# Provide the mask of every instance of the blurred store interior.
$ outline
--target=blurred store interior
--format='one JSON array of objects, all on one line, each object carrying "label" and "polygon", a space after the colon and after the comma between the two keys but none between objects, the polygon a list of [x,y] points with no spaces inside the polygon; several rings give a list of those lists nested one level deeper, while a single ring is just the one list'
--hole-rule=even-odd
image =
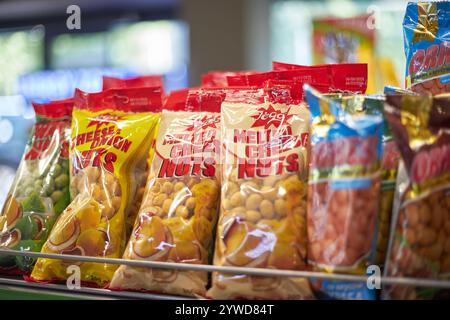
[{"label": "blurred store interior", "polygon": [[[101,90],[101,75],[125,77],[142,74],[163,74],[167,91],[191,85],[198,85],[201,73],[211,70],[269,70],[272,60],[304,64],[342,62],[370,62],[369,90],[374,93],[380,90],[380,83],[402,86],[404,60],[402,22],[406,0],[372,1],[331,0],[323,1],[246,0],[48,0],[0,0],[0,182],[0,204],[4,201],[35,117],[30,102],[71,97],[75,87],[92,92]],[[69,15],[65,10],[75,3],[81,10],[81,30],[68,30],[66,23]]]}]

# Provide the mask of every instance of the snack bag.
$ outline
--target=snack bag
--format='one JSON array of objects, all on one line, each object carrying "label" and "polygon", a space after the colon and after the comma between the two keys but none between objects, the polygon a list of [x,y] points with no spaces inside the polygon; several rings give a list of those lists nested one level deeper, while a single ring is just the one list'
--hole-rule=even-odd
[{"label": "snack bag", "polygon": [[415,92],[429,92],[433,94],[448,92],[450,91],[450,2],[445,1],[439,2],[430,2],[408,3],[403,23],[405,52],[406,56],[406,87]]},{"label": "snack bag", "polygon": [[[311,164],[309,177],[307,227],[308,241],[308,263],[318,270],[335,273],[339,272],[357,274],[365,274],[367,265],[373,254],[373,243],[375,238],[380,189],[380,176],[382,120],[381,115],[353,115],[345,111],[342,105],[323,96],[309,86],[305,85],[305,92],[312,116],[311,141]],[[314,285],[323,288],[323,284],[319,281]],[[328,292],[333,296],[336,292]]]},{"label": "snack bag", "polygon": [[[141,161],[145,162],[152,139],[153,132],[160,115],[148,111],[158,112],[161,107],[161,94],[158,88],[137,88],[135,89],[111,89],[99,93],[87,94],[77,89],[75,96],[75,106],[73,114],[70,155],[71,169],[71,184],[74,190],[74,199],[60,216],[42,249],[42,253],[55,253],[115,258],[120,258],[125,242],[125,219],[136,189],[135,182],[132,178],[136,167]],[[66,268],[75,262],[39,258],[31,275],[33,280],[44,281],[63,280],[67,278]],[[81,280],[102,287],[110,281],[117,266],[108,264],[80,262]]]},{"label": "snack bag", "polygon": [[377,241],[374,262],[379,265],[383,265],[385,261],[388,244],[390,225],[397,173],[400,158],[400,154],[391,132],[389,125],[385,120],[383,111],[384,107],[384,97],[377,95],[370,95],[366,96],[360,95],[349,95],[351,96],[333,97],[331,99],[340,103],[344,111],[354,115],[379,115],[383,117],[382,151],[381,166],[381,189],[377,229]]},{"label": "snack bag", "polygon": [[[218,154],[219,144],[220,103],[223,99],[223,93],[189,90],[186,99],[177,103],[170,96],[162,113],[160,129],[156,143],[156,155],[153,161],[145,195],[134,229],[123,258],[130,259],[200,264],[207,264],[212,247],[214,229],[218,214],[218,204],[220,191]],[[123,265],[117,270],[109,288],[120,289],[147,290],[186,296],[205,295],[208,276],[206,272],[136,268]]]},{"label": "snack bag", "polygon": [[124,79],[116,78],[115,77],[103,76],[103,90],[121,88],[128,88],[151,87],[160,87],[162,90],[164,86],[163,81],[163,77],[159,75],[151,75],[147,76],[142,76]]},{"label": "snack bag", "polygon": [[[159,121],[153,131],[154,135],[152,139],[151,147],[146,161],[142,161],[136,165],[134,173],[133,181],[135,181],[136,188],[136,192],[131,203],[126,220],[126,239],[128,239],[133,228],[142,200],[149,171],[154,154],[153,142],[155,141],[158,133]],[[125,79],[120,79],[118,78],[103,76],[103,90],[123,88],[133,88],[156,87],[163,91],[163,77],[158,75],[152,75],[148,76],[143,76]]]},{"label": "snack bag", "polygon": [[[307,147],[309,132],[309,117],[308,110],[304,104],[291,98],[291,89],[287,86],[270,86],[265,89],[249,89],[227,94],[221,110],[221,136],[223,148],[221,151],[222,175],[221,211],[217,229],[214,260],[214,265],[299,270],[306,269],[306,184],[308,165]],[[216,299],[309,299],[313,297],[307,280],[301,278],[259,277],[235,274],[213,273],[212,286],[207,295]]]},{"label": "snack bag", "polygon": [[[402,159],[398,174],[391,234],[385,270],[385,276],[443,279],[450,279],[450,104],[450,94],[438,96],[402,94],[391,93],[386,96],[385,114],[400,150]],[[390,285],[383,288],[383,297],[389,299],[428,299],[448,296],[449,291],[436,288],[421,288],[412,286]]]},{"label": "snack bag", "polygon": [[[39,252],[49,233],[57,217],[66,207],[69,203],[69,169],[68,150],[70,135],[70,124],[73,100],[69,99],[42,104],[33,103],[36,116],[36,121],[13,183],[3,207],[0,217],[0,248],[14,250]],[[0,254],[0,272],[13,273],[30,273],[36,259],[28,257],[5,255]]]}]

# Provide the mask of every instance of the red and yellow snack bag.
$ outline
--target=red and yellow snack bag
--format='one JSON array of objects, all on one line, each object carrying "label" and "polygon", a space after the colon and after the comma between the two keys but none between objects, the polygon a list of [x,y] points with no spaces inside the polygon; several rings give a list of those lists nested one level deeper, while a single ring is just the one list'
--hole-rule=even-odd
[{"label": "red and yellow snack bag", "polygon": [[[138,88],[134,89],[111,89],[99,93],[87,94],[77,89],[75,96],[75,104],[73,115],[70,152],[72,201],[59,217],[42,249],[42,253],[58,253],[102,257],[119,258],[125,244],[125,219],[136,188],[133,175],[138,163],[145,161],[152,141],[153,131],[157,124],[159,117],[157,113],[161,107],[161,93],[159,88]],[[31,277],[39,281],[63,280],[67,278],[66,267],[74,262],[39,258],[33,270]],[[117,266],[108,264],[81,262],[79,266],[81,271],[81,280],[103,286],[110,281]]]},{"label": "red and yellow snack bag", "polygon": [[[299,270],[306,269],[306,183],[308,168],[307,146],[309,131],[309,112],[305,105],[292,99],[289,86],[269,86],[265,89],[249,89],[228,93],[222,105],[221,116],[221,137],[223,149],[221,151],[222,177],[221,210],[217,231],[214,260],[214,265]],[[307,280],[299,278],[292,279],[248,276],[244,275],[214,273],[212,286],[207,295],[217,299],[245,298],[250,299],[296,299],[313,297]]]},{"label": "red and yellow snack bag", "polygon": [[[391,277],[411,277],[450,280],[450,109],[450,94],[438,95],[439,96],[389,93],[386,95],[385,112],[401,155],[401,162],[398,173],[391,232],[384,275]],[[431,299],[448,298],[449,290],[445,289],[398,285],[384,286],[382,295],[386,299]]]},{"label": "red and yellow snack bag", "polygon": [[[199,90],[183,90],[169,96],[161,116],[160,128],[155,148],[156,151],[147,184],[146,191],[136,223],[123,257],[125,259],[203,264],[207,265],[212,247],[214,228],[216,224],[220,189],[219,176],[220,168],[218,162],[220,110],[220,104],[223,99],[223,93]],[[113,289],[147,290],[182,295],[205,295],[207,282],[207,272],[136,268],[123,265],[116,272],[110,286]]]},{"label": "red and yellow snack bag", "polygon": [[[144,160],[137,164],[134,172],[133,181],[135,181],[136,191],[130,206],[126,220],[127,228],[127,234],[126,238],[128,239],[134,225],[140,206],[144,192],[149,170],[154,154],[153,142],[156,138],[159,126],[159,121],[153,131],[154,135],[152,138],[152,143],[149,152],[148,157]],[[148,76],[142,76],[125,79],[121,79],[112,77],[104,76],[103,79],[103,90],[123,88],[143,88],[154,87],[157,91],[159,87],[161,89],[164,100],[163,83],[163,77],[158,75],[152,75]]]}]

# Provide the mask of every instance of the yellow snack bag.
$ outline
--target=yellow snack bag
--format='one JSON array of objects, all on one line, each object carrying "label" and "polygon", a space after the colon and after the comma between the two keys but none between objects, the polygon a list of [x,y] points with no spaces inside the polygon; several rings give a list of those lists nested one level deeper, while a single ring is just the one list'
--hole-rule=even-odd
[{"label": "yellow snack bag", "polygon": [[[161,104],[161,93],[159,88],[128,88],[107,90],[99,93],[89,94],[77,90],[75,96],[75,105],[73,113],[70,154],[72,203],[61,214],[42,249],[42,253],[55,253],[114,258],[120,258],[125,242],[125,222],[130,205],[136,192],[136,181],[132,178],[140,164],[145,163],[158,121]],[[60,260],[39,258],[30,277],[38,281],[47,281],[64,280],[68,276],[67,267],[75,263]],[[103,286],[110,281],[117,266],[109,264],[80,262],[81,281]]]},{"label": "yellow snack bag", "polygon": [[[217,217],[220,188],[217,150],[219,146],[220,105],[223,95],[218,93],[192,90],[181,94],[186,94],[177,104],[177,93],[171,95],[162,112],[159,134],[156,142],[155,153],[145,193],[135,226],[124,254],[123,259],[201,264],[208,264],[213,242],[213,232]],[[138,268],[122,265],[116,272],[110,285],[111,289],[147,290],[180,295],[206,295],[207,272]]]}]

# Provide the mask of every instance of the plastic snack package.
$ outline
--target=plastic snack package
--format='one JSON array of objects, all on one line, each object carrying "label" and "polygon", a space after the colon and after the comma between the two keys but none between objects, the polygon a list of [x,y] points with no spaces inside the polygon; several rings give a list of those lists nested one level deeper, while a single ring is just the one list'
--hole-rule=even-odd
[{"label": "plastic snack package", "polygon": [[[382,119],[381,115],[354,114],[344,111],[342,104],[327,98],[305,84],[304,90],[312,115],[311,140],[311,163],[309,175],[307,228],[308,240],[308,263],[319,271],[335,273],[365,274],[367,265],[371,262],[374,252],[374,242],[376,238],[376,228],[380,190],[380,170],[382,139]],[[333,285],[332,281],[318,281],[314,285],[322,288]],[[358,293],[347,292],[347,299],[352,295],[357,297]],[[325,292],[336,298],[336,292]],[[368,288],[361,288],[366,292]]]},{"label": "plastic snack package", "polygon": [[[217,219],[220,188],[219,175],[220,170],[218,154],[219,146],[220,105],[224,95],[218,92],[198,90],[186,90],[187,95],[184,101],[169,96],[162,113],[160,129],[156,143],[156,155],[153,161],[145,196],[131,237],[123,257],[125,259],[202,264],[208,264],[212,248],[214,229]],[[136,268],[122,265],[116,272],[110,286],[113,289],[153,291],[188,296],[205,295],[208,281],[207,272]]]},{"label": "plastic snack package", "polygon": [[393,201],[398,167],[400,158],[400,154],[391,132],[389,125],[384,118],[384,96],[380,95],[350,95],[337,98],[330,98],[340,103],[344,111],[354,115],[379,115],[383,117],[382,151],[381,166],[381,189],[377,229],[377,237],[376,251],[374,260],[375,264],[382,266],[385,261],[388,244],[391,216],[392,218]]},{"label": "plastic snack package", "polygon": [[[313,66],[306,66],[273,61],[272,64],[273,71],[303,70],[308,70],[316,68],[326,68],[329,78],[329,84],[332,92],[337,90],[348,91],[355,93],[365,93],[367,88],[368,74],[368,65],[365,63],[352,63],[330,64],[321,64]],[[315,87],[316,83],[307,83]]]},{"label": "plastic snack package", "polygon": [[[59,217],[42,249],[42,253],[54,253],[100,257],[119,258],[125,245],[125,221],[136,187],[132,178],[138,162],[146,160],[152,139],[154,129],[158,121],[161,107],[161,93],[159,88],[130,88],[128,89],[113,89],[90,94],[77,90],[75,94],[75,105],[73,113],[70,154],[71,182],[74,197],[72,201]],[[52,281],[65,280],[68,276],[66,269],[75,262],[59,260],[39,258],[30,278],[37,281]],[[79,262],[81,281],[99,286],[103,286],[110,282],[117,266],[103,263]]]},{"label": "plastic snack package", "polygon": [[[450,122],[450,95],[446,94],[434,97],[430,95],[418,95],[390,93],[386,95],[385,113],[400,151],[402,159],[398,174],[391,233],[388,254],[384,272],[386,276],[438,279],[450,279],[450,136],[449,132]],[[412,286],[390,285],[383,288],[383,299],[431,299],[448,298],[449,290],[434,288],[421,288]]]},{"label": "plastic snack package", "polygon": [[[150,150],[147,159],[138,163],[135,169],[133,180],[136,184],[136,191],[132,201],[131,202],[131,206],[128,211],[126,222],[127,228],[127,234],[126,238],[128,239],[134,226],[135,221],[141,204],[149,171],[154,155],[154,150],[153,143],[156,139],[158,133],[159,121],[153,131],[154,135],[153,136]],[[159,88],[162,92],[162,99],[165,100],[163,89],[163,77],[159,75],[152,75],[148,76],[142,76],[124,79],[104,76],[103,79],[103,90],[123,88],[137,88],[154,87]]]},{"label": "plastic snack package", "polygon": [[151,87],[160,87],[163,91],[164,85],[163,76],[159,75],[148,75],[146,76],[141,76],[124,79],[106,76],[103,76],[103,90],[111,89],[124,88],[128,88]]},{"label": "plastic snack package", "polygon": [[[306,105],[291,98],[291,88],[287,86],[268,86],[266,88],[242,90],[227,94],[221,108],[221,137],[222,143],[221,158],[222,168],[221,211],[217,229],[214,259],[214,265],[223,266],[266,268],[293,270],[304,270],[306,266],[306,227],[305,222],[308,161],[307,147],[309,132],[309,113]],[[234,274],[213,273],[212,286],[208,291],[207,296],[217,299],[312,299],[313,295],[307,280],[302,278],[259,277]]]},{"label": "plastic snack package", "polygon": [[[0,217],[0,248],[27,251],[39,252],[58,215],[64,210],[69,203],[69,170],[68,149],[70,138],[70,125],[73,99],[66,99],[43,104],[32,103],[37,117],[36,121],[27,144],[13,183],[3,207]],[[5,255],[0,255],[0,273],[30,273],[36,259],[28,257]]]},{"label": "plastic snack package", "polygon": [[445,1],[437,2],[409,2],[407,6],[403,24],[404,36],[404,42],[406,57],[406,87],[415,92],[428,92],[435,94],[450,92],[450,2]]},{"label": "plastic snack package", "polygon": [[234,76],[250,74],[256,73],[256,71],[210,71],[207,73],[202,75],[201,78],[201,86],[204,87],[226,87],[228,86],[227,81],[227,77],[230,76]]}]

